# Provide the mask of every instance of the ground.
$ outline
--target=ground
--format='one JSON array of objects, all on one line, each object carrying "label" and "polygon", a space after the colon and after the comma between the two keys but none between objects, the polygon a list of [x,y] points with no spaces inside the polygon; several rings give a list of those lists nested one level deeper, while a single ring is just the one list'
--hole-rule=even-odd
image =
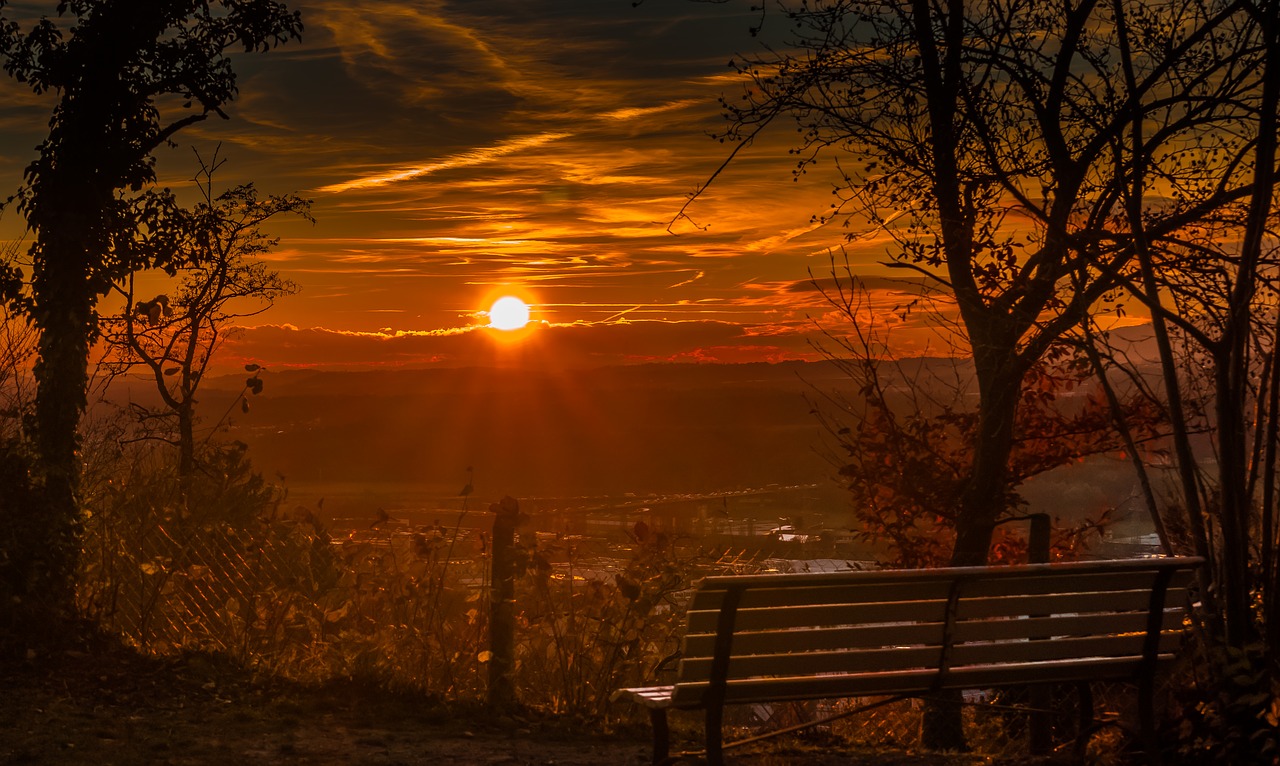
[{"label": "ground", "polygon": [[[100,766],[146,764],[193,766],[277,764],[341,765],[370,764],[477,766],[640,766],[649,762],[648,732],[639,726],[604,732],[598,727],[533,712],[497,718],[481,710],[441,705],[352,683],[312,687],[257,679],[217,658],[201,655],[160,661],[118,650],[63,653],[4,665],[0,683],[0,763]],[[973,766],[992,762],[967,756],[850,750],[835,743],[793,738],[765,749],[733,755],[728,761],[735,766]]]}]

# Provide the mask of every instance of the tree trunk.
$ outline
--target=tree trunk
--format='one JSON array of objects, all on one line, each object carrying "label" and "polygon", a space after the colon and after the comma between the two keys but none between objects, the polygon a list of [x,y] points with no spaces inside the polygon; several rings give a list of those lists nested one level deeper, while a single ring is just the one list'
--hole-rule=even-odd
[{"label": "tree trunk", "polygon": [[1249,343],[1252,333],[1253,306],[1269,221],[1273,213],[1273,189],[1276,181],[1277,129],[1280,98],[1280,31],[1277,27],[1276,8],[1273,4],[1260,4],[1255,12],[1267,45],[1262,82],[1262,93],[1253,181],[1254,185],[1240,255],[1240,260],[1220,347],[1215,350],[1215,391],[1218,438],[1218,466],[1221,501],[1222,550],[1219,565],[1226,642],[1233,647],[1241,650],[1258,635],[1252,612],[1253,592],[1250,562],[1254,553],[1250,531],[1254,498],[1247,493],[1249,468],[1249,430],[1246,421],[1251,376]]},{"label": "tree trunk", "polygon": [[44,487],[43,508],[31,510],[44,515],[46,523],[32,526],[39,538],[27,542],[36,551],[27,589],[44,601],[44,611],[55,624],[71,618],[75,611],[75,591],[80,549],[81,517],[78,500],[80,471],[78,425],[86,404],[88,348],[91,340],[94,299],[86,285],[84,254],[87,250],[71,215],[64,218],[65,229],[47,234],[40,252],[46,265],[33,284],[36,325],[40,331],[37,360],[34,370],[37,387],[35,402],[35,440]]},{"label": "tree trunk", "polygon": [[[969,480],[961,497],[951,566],[977,566],[987,564],[991,541],[998,516],[1005,509],[1008,486],[1008,464],[1013,444],[1014,427],[1025,368],[1017,359],[1015,350],[1010,346],[1003,355],[976,354],[980,392],[980,419]],[[926,706],[922,720],[921,741],[928,750],[965,751],[969,749],[963,732],[960,692],[941,693]]]},{"label": "tree trunk", "polygon": [[1011,344],[1001,353],[975,354],[980,395],[978,430],[973,447],[974,453],[968,481],[962,495],[956,526],[956,542],[951,561],[951,566],[973,566],[987,564],[991,539],[999,515],[1006,509],[1009,487],[1008,468],[1014,442],[1014,432],[1022,385],[1026,369]]},{"label": "tree trunk", "polygon": [[178,477],[180,491],[184,501],[188,500],[195,471],[194,421],[195,420],[194,401],[188,392],[178,409],[179,445],[179,456]]}]

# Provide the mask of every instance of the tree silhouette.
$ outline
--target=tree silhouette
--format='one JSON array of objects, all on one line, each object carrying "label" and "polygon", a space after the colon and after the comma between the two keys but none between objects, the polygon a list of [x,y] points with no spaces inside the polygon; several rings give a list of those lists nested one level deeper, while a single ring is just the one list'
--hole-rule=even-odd
[{"label": "tree silhouette", "polygon": [[[256,259],[278,243],[261,232],[261,225],[280,214],[295,214],[310,219],[308,202],[293,195],[260,197],[253,185],[240,185],[216,195],[213,186],[214,173],[221,165],[216,156],[209,164],[202,161],[196,180],[202,200],[188,215],[190,253],[183,256],[174,290],[144,300],[138,295],[134,273],[113,288],[125,300],[122,314],[104,321],[104,335],[112,347],[106,364],[114,375],[141,366],[153,381],[164,408],[161,412],[140,411],[144,435],[175,443],[179,452],[178,475],[185,491],[196,468],[196,394],[214,356],[234,321],[265,312],[277,298],[297,292],[298,287]],[[258,395],[264,386],[257,364],[251,366],[243,393]]]},{"label": "tree silhouette", "polygon": [[17,204],[32,232],[30,296],[24,306],[40,334],[34,426],[44,497],[37,537],[23,542],[45,552],[23,579],[54,622],[72,613],[79,532],[77,426],[86,404],[88,350],[98,333],[96,301],[130,272],[147,267],[172,268],[184,248],[180,211],[168,190],[151,188],[156,179],[154,151],[183,129],[222,112],[238,91],[228,51],[263,51],[301,36],[301,15],[272,0],[66,0],[58,4],[58,19],[43,18],[25,33],[7,16],[1,18],[6,72],[38,93],[52,92],[58,97],[39,156],[27,168]]},{"label": "tree silhouette", "polygon": [[[962,492],[979,418],[967,404],[972,371],[962,358],[926,366],[891,357],[891,326],[929,297],[920,295],[897,309],[898,317],[876,314],[866,285],[853,274],[846,260],[843,276],[833,267],[830,281],[814,281],[820,291],[850,324],[849,335],[832,335],[818,348],[855,385],[850,394],[817,390],[813,408],[840,449],[839,477],[852,496],[856,536],[884,551],[883,564],[899,567],[944,566],[951,556]],[[1013,449],[1010,456],[1008,489],[998,523],[1010,520],[1024,506],[1017,489],[1030,478],[1125,446],[1121,435],[1113,426],[1113,406],[1098,387],[1090,387],[1093,370],[1082,356],[1060,346],[1028,372],[1022,391]],[[1144,443],[1161,433],[1165,414],[1146,397],[1132,396],[1115,402],[1133,440]],[[1075,529],[1060,529],[1053,549],[1057,557],[1079,550],[1084,534],[1100,530],[1101,519],[1083,519]],[[1007,533],[995,559],[1005,561],[1018,545]]]},{"label": "tree silhouette", "polygon": [[[1209,580],[1203,591],[1206,656],[1212,675],[1206,698],[1190,722],[1193,757],[1216,763],[1266,762],[1280,745],[1273,714],[1280,675],[1280,531],[1277,527],[1277,456],[1280,452],[1280,290],[1276,200],[1278,132],[1280,128],[1280,5],[1244,0],[1231,6],[1242,19],[1237,28],[1253,49],[1232,76],[1245,78],[1251,86],[1237,98],[1234,131],[1218,136],[1215,151],[1190,169],[1173,164],[1169,156],[1150,150],[1152,126],[1131,108],[1123,140],[1129,144],[1134,169],[1124,196],[1127,224],[1134,234],[1138,262],[1128,280],[1128,290],[1150,310],[1162,368],[1162,389],[1171,417],[1182,505],[1168,508],[1170,525],[1187,530],[1190,548],[1207,559]],[[1249,189],[1248,193],[1194,224],[1170,232],[1151,232],[1147,198],[1155,187],[1169,189],[1170,205],[1188,207],[1191,186]],[[1122,49],[1126,78],[1132,82],[1144,74],[1129,51]],[[1210,450],[1192,448],[1196,429],[1210,433]]]},{"label": "tree silhouette", "polygon": [[[723,100],[731,125],[724,138],[737,142],[725,166],[777,121],[792,121],[799,132],[797,174],[830,155],[842,173],[836,201],[819,219],[843,221],[855,228],[851,241],[868,232],[892,238],[889,266],[913,271],[953,298],[976,373],[979,394],[973,448],[961,485],[953,565],[983,563],[1007,491],[1025,378],[1065,335],[1091,315],[1116,309],[1124,282],[1119,274],[1136,259],[1134,237],[1124,219],[1122,202],[1133,170],[1133,148],[1121,139],[1136,113],[1150,126],[1142,152],[1183,161],[1181,176],[1169,178],[1186,194],[1178,205],[1145,205],[1146,234],[1161,237],[1206,220],[1251,192],[1252,180],[1233,179],[1226,186],[1198,185],[1185,176],[1223,161],[1216,152],[1240,119],[1257,92],[1255,25],[1236,5],[1220,9],[1192,2],[1173,9],[1122,0],[1127,16],[1100,2],[1049,4],[997,1],[979,4],[822,0],[781,6],[795,29],[789,45],[735,64],[750,84],[739,98]],[[1120,61],[1119,21],[1124,21],[1142,76],[1127,82]]]},{"label": "tree silhouette", "polygon": [[[971,450],[959,479],[953,566],[987,561],[994,529],[1008,497],[1024,390],[1040,362],[1089,318],[1122,309],[1130,268],[1139,266],[1147,242],[1183,240],[1190,230],[1213,230],[1234,207],[1276,178],[1249,175],[1259,114],[1267,109],[1264,75],[1271,45],[1263,31],[1269,23],[1250,2],[1157,4],[1134,0],[1045,3],[998,0],[983,3],[847,0],[778,3],[794,30],[787,44],[738,61],[737,69],[750,82],[740,97],[723,101],[731,125],[724,137],[737,142],[725,166],[776,122],[791,122],[797,131],[798,174],[822,158],[833,157],[841,173],[836,202],[819,219],[843,221],[857,230],[891,238],[890,265],[919,274],[954,299],[979,389]],[[925,744],[947,747],[959,744],[953,733],[932,737]],[[1144,126],[1138,139],[1129,140],[1132,125]],[[1237,282],[1232,301],[1249,287]],[[1222,369],[1239,378],[1234,361]]]}]

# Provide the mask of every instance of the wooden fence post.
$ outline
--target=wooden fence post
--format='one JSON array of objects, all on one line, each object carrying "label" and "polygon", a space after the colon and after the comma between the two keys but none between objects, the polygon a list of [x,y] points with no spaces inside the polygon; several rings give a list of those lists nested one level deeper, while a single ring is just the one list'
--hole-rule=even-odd
[{"label": "wooden fence post", "polygon": [[507,712],[515,707],[515,693],[513,677],[515,646],[515,580],[516,566],[515,531],[520,519],[519,505],[515,499],[508,496],[489,508],[495,515],[493,524],[489,629],[488,705],[494,712]]}]

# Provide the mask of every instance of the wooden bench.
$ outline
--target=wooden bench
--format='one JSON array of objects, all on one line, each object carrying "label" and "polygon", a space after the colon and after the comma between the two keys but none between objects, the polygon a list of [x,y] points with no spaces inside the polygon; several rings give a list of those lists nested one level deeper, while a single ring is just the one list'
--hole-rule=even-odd
[{"label": "wooden bench", "polygon": [[[1079,682],[1081,693],[1082,736],[1094,721],[1088,682],[1120,679],[1138,683],[1141,730],[1149,759],[1155,758],[1152,700],[1156,665],[1172,658],[1179,644],[1195,570],[1202,558],[1172,557],[1012,566],[707,577],[697,585],[689,606],[678,676],[674,685],[620,689],[612,697],[648,707],[653,726],[655,763],[671,763],[693,755],[704,755],[711,764],[721,765],[723,750],[758,738],[727,744],[722,740],[722,711],[727,704],[876,696],[919,697],[950,689],[981,689],[1054,682]],[[669,756],[668,709],[705,710],[706,751]]]}]

